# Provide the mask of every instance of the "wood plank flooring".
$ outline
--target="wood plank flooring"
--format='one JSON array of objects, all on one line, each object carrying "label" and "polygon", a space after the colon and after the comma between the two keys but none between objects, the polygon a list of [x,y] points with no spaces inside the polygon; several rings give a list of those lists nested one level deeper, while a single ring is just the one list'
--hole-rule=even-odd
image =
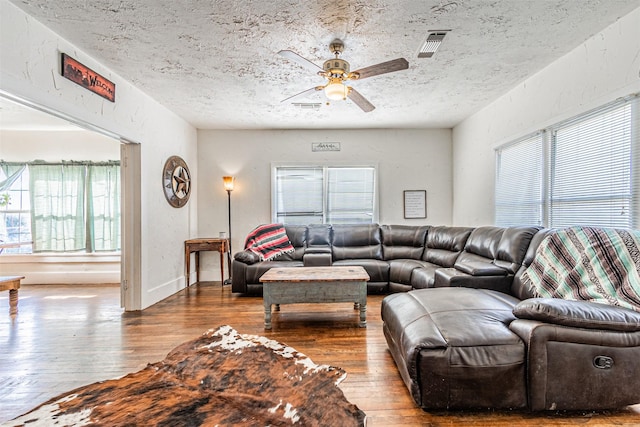
[{"label": "wood plank flooring", "polygon": [[367,413],[368,426],[611,426],[640,426],[640,404],[617,411],[577,413],[530,413],[513,411],[447,412],[427,413],[416,407],[398,373],[388,350],[381,330],[380,307],[382,296],[368,296],[367,329],[357,328],[358,314],[350,303],[283,305],[280,313],[274,313],[272,331],[264,331],[262,298],[233,295],[229,286],[222,288],[219,282],[201,282],[141,312],[124,314],[119,305],[119,288],[115,286],[24,286],[20,289],[19,312],[14,321],[8,315],[8,295],[0,295],[0,423],[19,415],[55,395],[92,382],[117,377],[142,368],[148,363],[163,359],[172,348],[212,328],[227,324],[242,333],[263,335],[287,344],[308,355],[315,363],[339,366],[347,371],[348,377],[340,386],[347,398]]}]

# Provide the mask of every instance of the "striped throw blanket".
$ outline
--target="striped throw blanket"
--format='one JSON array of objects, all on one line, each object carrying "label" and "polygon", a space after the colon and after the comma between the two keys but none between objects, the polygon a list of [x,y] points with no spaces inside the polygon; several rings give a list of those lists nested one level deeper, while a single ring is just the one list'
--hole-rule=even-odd
[{"label": "striped throw blanket", "polygon": [[538,297],[557,298],[572,300],[582,300],[622,307],[640,311],[640,231],[586,227],[570,227],[555,232],[544,239],[538,248],[532,264],[523,274],[522,280]]},{"label": "striped throw blanket", "polygon": [[290,253],[295,250],[291,243],[282,224],[267,224],[256,227],[247,237],[245,243],[245,249],[257,254],[261,261],[267,261],[285,253]]}]

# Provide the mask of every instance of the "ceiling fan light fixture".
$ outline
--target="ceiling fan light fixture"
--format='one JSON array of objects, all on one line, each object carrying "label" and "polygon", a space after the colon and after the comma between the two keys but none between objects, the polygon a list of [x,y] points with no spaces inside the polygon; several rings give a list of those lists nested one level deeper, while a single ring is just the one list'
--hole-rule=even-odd
[{"label": "ceiling fan light fixture", "polygon": [[346,100],[348,93],[348,87],[342,83],[341,79],[335,78],[330,80],[330,82],[325,86],[324,91],[328,99],[333,100]]}]

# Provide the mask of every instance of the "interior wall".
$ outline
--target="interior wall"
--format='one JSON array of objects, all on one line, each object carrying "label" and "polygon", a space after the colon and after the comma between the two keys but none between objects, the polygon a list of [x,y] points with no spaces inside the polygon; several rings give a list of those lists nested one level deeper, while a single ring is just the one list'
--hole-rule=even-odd
[{"label": "interior wall", "polygon": [[[7,93],[98,127],[132,142],[141,144],[141,178],[139,183],[130,183],[141,187],[141,232],[139,238],[141,248],[141,283],[132,285],[140,287],[140,303],[135,309],[145,308],[184,288],[183,241],[197,235],[197,197],[192,197],[185,207],[178,209],[172,207],[166,202],[162,187],[162,170],[166,159],[172,155],[179,155],[187,162],[193,175],[197,175],[197,136],[195,128],[101,64],[99,59],[92,58],[5,0],[1,0],[0,35],[3,43],[0,52],[0,90]],[[60,76],[60,52],[67,53],[116,84],[116,102],[112,103]],[[193,182],[192,191],[197,191],[197,182]]]},{"label": "interior wall", "polygon": [[[64,160],[102,161],[119,160],[120,156],[119,141],[93,132],[78,129],[76,130],[0,130],[0,159],[12,162],[29,162],[35,160],[54,162]],[[3,254],[0,258],[0,268],[3,275],[24,275],[23,284],[99,284],[120,282],[120,254],[108,253],[74,254]]]},{"label": "interior wall", "polygon": [[87,130],[77,129],[79,130],[61,130],[57,131],[47,130],[0,130],[0,159],[7,161],[26,162],[37,160],[52,162],[67,160],[107,161],[120,159],[119,141]]},{"label": "interior wall", "polygon": [[[236,186],[231,195],[232,227],[232,249],[234,253],[242,249],[246,235],[258,225],[271,222],[271,164],[284,162],[330,164],[374,164],[378,166],[379,224],[450,224],[452,212],[451,133],[450,129],[417,130],[293,130],[271,131],[232,131],[198,130],[199,180],[199,203],[198,220],[200,237],[216,237],[228,228],[227,205],[227,193],[223,190],[222,175],[236,176]],[[427,219],[404,219],[403,206],[403,190],[427,190]],[[219,259],[216,253],[202,253],[201,274],[203,280],[219,280]],[[340,142],[340,151],[312,152],[312,143]]]},{"label": "interior wall", "polygon": [[494,150],[497,146],[632,93],[640,92],[640,7],[576,48],[571,52],[526,80],[501,97],[453,128],[453,220],[455,224],[475,226],[494,223],[494,192],[495,170]]}]

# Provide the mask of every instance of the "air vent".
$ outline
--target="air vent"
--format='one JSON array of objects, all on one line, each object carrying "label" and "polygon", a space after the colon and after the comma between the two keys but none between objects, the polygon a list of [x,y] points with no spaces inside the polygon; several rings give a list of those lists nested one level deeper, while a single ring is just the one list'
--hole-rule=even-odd
[{"label": "air vent", "polygon": [[439,31],[430,32],[427,38],[421,47],[418,53],[418,58],[431,58],[435,53],[440,46],[446,34],[450,30],[441,30]]},{"label": "air vent", "polygon": [[319,110],[321,106],[321,103],[292,103],[293,106],[302,109],[308,109]]}]

